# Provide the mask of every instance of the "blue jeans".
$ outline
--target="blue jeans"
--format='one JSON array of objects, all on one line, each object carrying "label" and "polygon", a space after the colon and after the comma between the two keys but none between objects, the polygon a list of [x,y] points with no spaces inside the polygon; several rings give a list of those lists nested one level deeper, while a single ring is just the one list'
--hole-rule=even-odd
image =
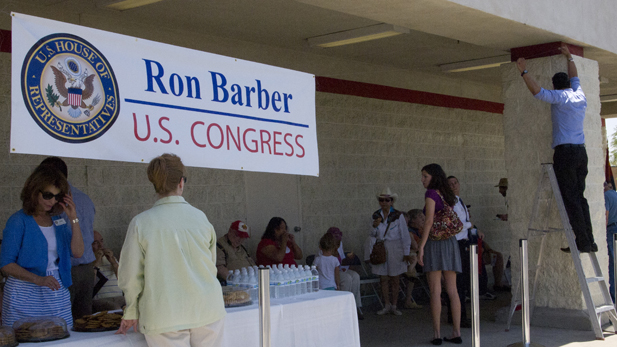
[{"label": "blue jeans", "polygon": [[607,228],[607,239],[609,258],[609,275],[610,293],[614,303],[615,301],[615,287],[614,268],[615,264],[614,263],[614,251],[615,253],[614,244],[614,237],[613,235],[617,234],[617,224],[613,224]]}]

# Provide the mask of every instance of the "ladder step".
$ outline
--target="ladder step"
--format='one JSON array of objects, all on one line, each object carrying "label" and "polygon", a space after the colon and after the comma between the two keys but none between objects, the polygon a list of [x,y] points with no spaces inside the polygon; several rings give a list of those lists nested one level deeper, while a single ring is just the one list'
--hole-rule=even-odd
[{"label": "ladder step", "polygon": [[605,312],[615,310],[615,307],[611,304],[605,304],[607,305],[603,305],[595,307],[595,312],[598,314]]},{"label": "ladder step", "polygon": [[605,278],[603,277],[588,277],[590,278],[586,278],[586,280],[588,284],[591,283],[605,281]]}]

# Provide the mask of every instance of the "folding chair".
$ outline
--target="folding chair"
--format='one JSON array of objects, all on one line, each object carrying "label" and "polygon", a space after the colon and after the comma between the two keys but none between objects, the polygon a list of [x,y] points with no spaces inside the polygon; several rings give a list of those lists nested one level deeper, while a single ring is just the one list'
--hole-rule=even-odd
[{"label": "folding chair", "polygon": [[370,291],[367,295],[361,295],[361,300],[367,298],[376,297],[380,304],[383,309],[384,307],[383,303],[379,294],[380,286],[380,277],[369,272],[365,266],[366,264],[360,261],[359,257],[355,253],[352,259],[346,257],[343,261],[343,265],[349,265],[351,270],[356,271],[360,276],[360,284],[361,286],[366,284],[369,285]]}]

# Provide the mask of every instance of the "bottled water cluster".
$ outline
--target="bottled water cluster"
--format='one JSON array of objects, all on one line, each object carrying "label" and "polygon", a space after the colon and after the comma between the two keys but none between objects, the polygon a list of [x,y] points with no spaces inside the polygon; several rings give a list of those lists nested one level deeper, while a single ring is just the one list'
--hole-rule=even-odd
[{"label": "bottled water cluster", "polygon": [[[319,289],[319,275],[315,266],[287,265],[280,264],[273,266],[268,266],[270,277],[270,298],[273,299],[285,298],[303,294],[317,292]],[[237,287],[248,291],[252,301],[258,301],[258,269],[263,267],[252,266],[247,268],[237,269],[229,273],[227,280],[227,285]]]}]

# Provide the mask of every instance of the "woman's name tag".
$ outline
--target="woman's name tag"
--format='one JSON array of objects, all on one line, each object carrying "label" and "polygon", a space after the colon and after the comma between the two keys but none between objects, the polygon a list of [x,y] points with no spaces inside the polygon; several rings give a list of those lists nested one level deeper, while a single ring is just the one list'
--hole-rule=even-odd
[{"label": "woman's name tag", "polygon": [[66,223],[65,219],[63,218],[59,218],[61,219],[54,220],[54,224],[57,226],[65,225]]}]

